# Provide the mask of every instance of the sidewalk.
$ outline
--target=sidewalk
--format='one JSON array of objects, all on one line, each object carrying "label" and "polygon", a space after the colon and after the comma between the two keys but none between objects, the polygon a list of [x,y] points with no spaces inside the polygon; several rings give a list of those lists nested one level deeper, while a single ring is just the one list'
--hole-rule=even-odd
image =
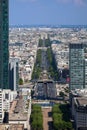
[{"label": "sidewalk", "polygon": [[43,129],[46,130],[53,130],[52,125],[52,116],[51,118],[52,114],[51,112],[52,108],[42,108],[43,118]]}]

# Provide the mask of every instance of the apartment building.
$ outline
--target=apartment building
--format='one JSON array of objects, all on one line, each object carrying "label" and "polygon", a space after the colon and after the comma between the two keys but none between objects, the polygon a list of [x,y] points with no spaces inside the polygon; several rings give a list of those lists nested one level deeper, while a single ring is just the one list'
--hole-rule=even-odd
[{"label": "apartment building", "polygon": [[17,94],[17,92],[16,91],[12,91],[8,89],[6,90],[5,88],[4,90],[0,89],[0,123],[2,123],[4,118],[4,114],[5,112],[9,112],[11,102],[16,98]]}]

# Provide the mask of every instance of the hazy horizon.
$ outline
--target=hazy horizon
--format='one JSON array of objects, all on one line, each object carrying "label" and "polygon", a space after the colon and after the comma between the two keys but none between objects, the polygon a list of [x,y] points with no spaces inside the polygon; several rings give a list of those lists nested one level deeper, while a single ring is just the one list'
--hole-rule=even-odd
[{"label": "hazy horizon", "polygon": [[87,25],[87,1],[83,0],[9,0],[9,24],[12,25],[45,25]]}]

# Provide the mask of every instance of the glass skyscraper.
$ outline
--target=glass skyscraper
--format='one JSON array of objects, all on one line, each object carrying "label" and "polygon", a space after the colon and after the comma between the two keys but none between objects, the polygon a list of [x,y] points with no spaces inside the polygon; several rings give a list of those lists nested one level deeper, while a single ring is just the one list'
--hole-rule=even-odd
[{"label": "glass skyscraper", "polygon": [[18,58],[15,58],[13,57],[9,59],[9,83],[10,89],[16,91],[18,88],[19,80],[18,67],[18,62],[19,62]]},{"label": "glass skyscraper", "polygon": [[9,69],[8,65],[9,61],[9,56],[8,45],[9,41],[7,40],[9,40],[8,36],[9,30],[9,20],[8,16],[9,18],[8,13],[9,12],[8,5],[8,0],[0,0],[0,88],[3,89],[9,89],[9,85],[8,74],[8,67]]},{"label": "glass skyscraper", "polygon": [[70,90],[78,89],[82,89],[85,88],[85,79],[84,76],[85,72],[84,68],[85,70],[84,57],[84,45],[80,43],[71,43],[69,46],[69,61],[70,75]]}]

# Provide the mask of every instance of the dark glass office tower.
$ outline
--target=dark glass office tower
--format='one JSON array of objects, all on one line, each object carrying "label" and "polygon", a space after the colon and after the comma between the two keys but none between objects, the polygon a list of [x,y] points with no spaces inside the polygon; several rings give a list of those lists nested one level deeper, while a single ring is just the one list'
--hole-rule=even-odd
[{"label": "dark glass office tower", "polygon": [[8,68],[9,58],[8,43],[8,36],[9,30],[8,31],[9,27],[9,26],[8,11],[9,13],[8,6],[8,0],[0,0],[0,88],[5,89],[9,89],[9,85],[8,80],[9,82],[8,77]]},{"label": "dark glass office tower", "polygon": [[78,89],[82,89],[85,88],[84,73],[85,73],[84,66],[85,66],[84,63],[84,45],[81,43],[71,43],[69,46],[69,61],[70,75],[70,90]]}]

